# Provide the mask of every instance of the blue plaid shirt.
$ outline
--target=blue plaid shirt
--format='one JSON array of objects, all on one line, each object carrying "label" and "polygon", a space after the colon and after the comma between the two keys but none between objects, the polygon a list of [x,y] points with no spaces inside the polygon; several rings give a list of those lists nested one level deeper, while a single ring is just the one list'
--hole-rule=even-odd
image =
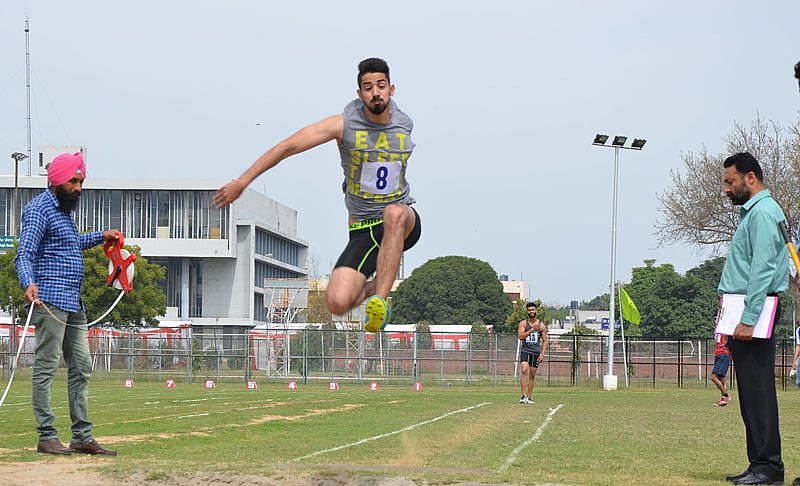
[{"label": "blue plaid shirt", "polygon": [[59,203],[52,191],[48,189],[37,196],[28,203],[23,212],[21,222],[20,243],[15,260],[20,286],[24,289],[35,283],[39,290],[39,299],[67,312],[77,312],[83,309],[80,292],[84,276],[84,267],[82,250],[88,249],[103,242],[102,232],[98,231],[79,235],[74,219],[73,213],[67,213],[59,208]]}]

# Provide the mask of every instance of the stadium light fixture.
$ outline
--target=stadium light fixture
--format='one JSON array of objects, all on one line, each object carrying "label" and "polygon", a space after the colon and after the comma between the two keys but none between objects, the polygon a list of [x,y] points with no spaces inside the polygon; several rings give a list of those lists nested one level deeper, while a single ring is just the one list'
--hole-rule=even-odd
[{"label": "stadium light fixture", "polygon": [[[608,365],[607,372],[603,379],[603,387],[607,390],[613,390],[617,388],[617,377],[613,374],[614,352],[614,335],[615,323],[616,265],[617,216],[619,157],[620,149],[642,150],[647,140],[635,138],[630,147],[625,147],[628,136],[615,135],[610,146],[604,144],[608,137],[597,134],[592,145],[614,149],[614,167],[612,205],[611,244],[611,263],[609,293],[609,329],[607,345],[607,360]],[[601,137],[606,137],[599,144]]]},{"label": "stadium light fixture", "polygon": [[608,135],[600,134],[596,134],[593,144],[594,145],[605,145],[609,137]]}]

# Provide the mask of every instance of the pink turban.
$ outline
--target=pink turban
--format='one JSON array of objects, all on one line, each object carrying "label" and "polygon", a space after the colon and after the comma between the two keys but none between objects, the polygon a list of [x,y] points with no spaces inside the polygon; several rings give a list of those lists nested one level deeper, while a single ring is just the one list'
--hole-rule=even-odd
[{"label": "pink turban", "polygon": [[85,179],[86,175],[86,167],[82,154],[79,152],[74,154],[66,153],[59,155],[53,159],[48,168],[48,181],[51,185],[56,186],[63,184],[73,178],[76,173],[80,173]]}]

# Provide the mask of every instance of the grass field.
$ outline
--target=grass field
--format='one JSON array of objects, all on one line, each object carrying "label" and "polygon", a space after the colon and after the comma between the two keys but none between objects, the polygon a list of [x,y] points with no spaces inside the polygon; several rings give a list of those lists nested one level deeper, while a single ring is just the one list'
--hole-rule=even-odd
[{"label": "grass field", "polygon": [[[342,383],[339,391],[329,391],[326,384],[305,384],[290,392],[285,384],[259,384],[258,390],[247,390],[243,384],[221,384],[214,390],[204,390],[200,384],[178,384],[176,389],[166,389],[162,383],[138,383],[134,389],[124,389],[121,382],[92,382],[90,408],[96,437],[103,444],[120,451],[118,458],[91,458],[95,471],[110,482],[135,477],[154,483],[175,483],[179,477],[199,474],[262,476],[280,480],[298,473],[366,479],[398,477],[429,483],[549,483],[591,485],[614,484],[725,484],[724,475],[741,471],[746,465],[744,438],[736,395],[728,408],[711,407],[716,390],[641,389],[610,392],[585,388],[540,388],[535,394],[536,405],[519,405],[517,387],[425,387],[422,392],[412,392],[411,387],[387,386],[372,392],[364,385]],[[77,457],[57,458],[35,453],[35,422],[30,408],[30,382],[16,381],[6,404],[0,410],[0,466],[85,460]],[[779,392],[784,459],[788,482],[800,473],[800,391]],[[70,438],[65,382],[59,380],[53,390],[60,438],[67,443]]]}]

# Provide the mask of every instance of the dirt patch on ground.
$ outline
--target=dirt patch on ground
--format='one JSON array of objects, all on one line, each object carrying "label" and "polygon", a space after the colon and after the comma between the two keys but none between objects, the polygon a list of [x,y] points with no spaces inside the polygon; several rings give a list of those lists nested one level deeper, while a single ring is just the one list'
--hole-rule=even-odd
[{"label": "dirt patch on ground", "polygon": [[301,420],[306,418],[329,414],[329,413],[344,412],[355,409],[365,407],[367,404],[347,404],[341,407],[330,409],[318,409],[312,410],[302,415],[291,416],[273,415],[268,415],[250,420],[246,425],[256,425],[268,422],[281,420],[286,421],[292,421]]},{"label": "dirt patch on ground", "polygon": [[[103,444],[138,443],[154,440],[170,439],[185,436],[208,436],[210,432],[217,430],[234,428],[239,427],[248,427],[274,421],[286,421],[290,422],[323,415],[331,413],[344,412],[354,409],[365,407],[365,404],[348,404],[341,407],[329,409],[315,409],[301,415],[265,415],[252,419],[244,424],[227,424],[204,428],[196,430],[190,432],[169,434],[165,433],[153,434],[145,434],[122,436],[112,436],[102,437],[99,441]],[[0,449],[0,455],[11,452],[10,449]]]},{"label": "dirt patch on ground", "polygon": [[110,483],[92,470],[98,465],[93,462],[87,462],[91,458],[64,458],[46,462],[4,463],[0,463],[0,478],[2,478],[2,484],[12,486],[20,486],[33,484],[47,486],[51,485],[76,486],[102,486]]},{"label": "dirt patch on ground", "polygon": [[[136,486],[196,486],[219,485],[243,486],[247,485],[266,486],[420,486],[430,484],[424,480],[407,477],[416,473],[432,472],[445,473],[462,473],[467,470],[416,468],[400,468],[373,466],[328,465],[310,470],[308,466],[286,465],[275,465],[275,472],[268,476],[246,475],[234,475],[212,472],[177,473],[159,472],[137,473],[125,478],[113,478],[102,475],[96,470],[105,461],[90,457],[71,457],[49,461],[30,462],[0,463],[0,477],[3,485],[16,486],[35,484],[39,486],[102,486],[107,485]],[[498,486],[500,483],[448,482],[452,486]]]},{"label": "dirt patch on ground", "polygon": [[189,436],[202,437],[210,435],[206,432],[200,431],[195,431],[179,434],[170,434],[166,433],[152,434],[146,434],[122,436],[108,436],[101,439],[103,444],[135,443],[143,442],[160,439],[161,440],[174,438],[180,436]]}]

